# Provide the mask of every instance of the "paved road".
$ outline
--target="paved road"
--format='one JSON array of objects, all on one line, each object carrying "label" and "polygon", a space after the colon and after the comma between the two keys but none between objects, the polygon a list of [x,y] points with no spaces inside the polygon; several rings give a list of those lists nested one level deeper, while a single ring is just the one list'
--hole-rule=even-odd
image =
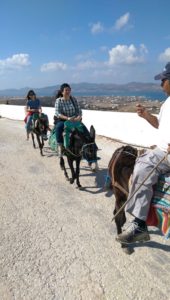
[{"label": "paved road", "polygon": [[84,187],[84,191],[80,191],[65,181],[64,175],[58,165],[58,158],[49,150],[48,145],[45,149],[45,156],[41,157],[38,150],[34,150],[30,141],[25,141],[24,123],[0,118],[0,125],[0,255],[0,300],[63,300],[100,300],[121,300],[132,299],[136,300],[155,299],[170,300],[170,242],[165,242],[158,232],[152,230],[152,241],[146,244],[138,245],[134,248],[133,254],[128,255],[121,251],[119,244],[115,242],[115,225],[111,221],[114,204],[114,197],[111,193],[107,193],[103,191],[104,178],[108,162],[113,151],[120,145],[101,137],[97,139],[98,146],[103,150],[99,153],[102,158],[100,162],[100,169],[97,174],[92,173],[84,161],[81,166],[81,183]]}]

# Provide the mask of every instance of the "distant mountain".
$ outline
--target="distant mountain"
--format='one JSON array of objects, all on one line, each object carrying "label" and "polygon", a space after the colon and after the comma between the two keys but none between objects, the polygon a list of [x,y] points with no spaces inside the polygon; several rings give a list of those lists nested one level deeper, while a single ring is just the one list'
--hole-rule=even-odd
[{"label": "distant mountain", "polygon": [[[152,83],[148,83],[132,82],[125,84],[105,84],[99,83],[101,84],[82,82],[84,83],[71,84],[72,89],[75,96],[78,95],[85,96],[102,95],[114,95],[122,93],[133,93],[135,96],[135,93],[141,93],[142,94],[146,92],[152,92],[156,93],[161,91],[160,85]],[[0,90],[0,96],[3,97],[25,97],[29,89],[33,89],[29,87],[24,87],[26,88],[16,89],[8,89]],[[59,88],[59,84],[55,86],[49,86],[41,88],[33,88],[36,92],[38,96],[54,96]]]}]

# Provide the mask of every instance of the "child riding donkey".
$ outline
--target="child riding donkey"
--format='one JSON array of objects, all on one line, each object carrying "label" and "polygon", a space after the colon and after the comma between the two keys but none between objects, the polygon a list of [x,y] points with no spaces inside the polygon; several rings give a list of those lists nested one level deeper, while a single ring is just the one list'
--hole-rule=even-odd
[{"label": "child riding donkey", "polygon": [[29,133],[34,129],[37,127],[37,121],[40,117],[43,121],[44,119],[44,125],[46,122],[46,127],[47,129],[43,134],[43,139],[46,140],[47,140],[47,130],[49,130],[50,131],[49,125],[48,116],[42,113],[42,110],[40,100],[36,98],[36,95],[34,91],[33,90],[29,90],[26,99],[27,97],[26,109],[25,107],[26,112],[26,116],[24,120],[26,124],[27,140],[29,140]]}]

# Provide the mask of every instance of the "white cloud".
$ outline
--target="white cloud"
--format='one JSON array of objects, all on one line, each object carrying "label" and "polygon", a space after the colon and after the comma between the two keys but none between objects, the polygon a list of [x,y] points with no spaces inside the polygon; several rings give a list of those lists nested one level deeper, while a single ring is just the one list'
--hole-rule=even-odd
[{"label": "white cloud", "polygon": [[92,34],[96,34],[100,33],[104,31],[104,29],[103,25],[99,22],[96,23],[91,25],[91,30]]},{"label": "white cloud", "polygon": [[127,64],[131,64],[144,62],[144,56],[147,52],[147,49],[144,44],[140,45],[139,49],[137,49],[132,43],[129,47],[126,45],[118,45],[110,50],[109,53],[109,65],[122,64],[122,63]]},{"label": "white cloud", "polygon": [[159,55],[159,61],[164,62],[170,61],[170,48],[166,48],[168,49],[165,49],[165,51]]},{"label": "white cloud", "polygon": [[83,70],[90,69],[98,67],[98,65],[99,63],[95,61],[85,60],[87,61],[82,62],[78,64],[77,63],[76,69],[79,70]]},{"label": "white cloud", "polygon": [[67,69],[67,65],[61,62],[48,62],[50,63],[43,64],[40,69],[42,73],[43,72],[53,71],[60,70],[65,70]]},{"label": "white cloud", "polygon": [[0,70],[5,70],[16,69],[20,69],[29,65],[30,65],[29,56],[30,55],[26,54],[20,53],[22,54],[15,54],[10,57],[7,58],[3,60],[0,60]]},{"label": "white cloud", "polygon": [[125,14],[120,17],[115,23],[114,29],[115,28],[117,30],[119,30],[126,26],[128,22],[130,17],[130,13],[129,12]]}]

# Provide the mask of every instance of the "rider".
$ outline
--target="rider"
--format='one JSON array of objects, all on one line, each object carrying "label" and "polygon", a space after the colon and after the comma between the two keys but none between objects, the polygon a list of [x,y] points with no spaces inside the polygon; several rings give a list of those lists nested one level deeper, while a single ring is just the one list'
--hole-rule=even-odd
[{"label": "rider", "polygon": [[[36,98],[36,95],[34,91],[33,90],[29,90],[27,94],[27,101],[25,109],[26,113],[26,116],[24,120],[26,124],[27,137],[27,141],[29,138],[29,134],[31,130],[32,125],[37,118],[36,114],[37,114],[45,119],[47,126],[47,130],[51,131],[50,127],[49,126],[49,122],[48,117],[47,115],[42,113],[42,110],[40,100]],[[49,139],[47,137],[47,133],[44,133],[43,135],[43,139],[45,140]],[[35,120],[34,118],[35,116]]]},{"label": "rider", "polygon": [[[56,96],[55,109],[55,113],[54,120],[56,120],[56,126],[55,124],[56,134],[56,139],[58,146],[59,157],[63,156],[62,155],[63,145],[63,138],[64,126],[66,121],[79,122],[81,122],[82,118],[82,113],[81,108],[80,108],[76,98],[71,96],[71,88],[69,84],[67,83],[63,83],[60,87],[60,88]],[[89,133],[87,129],[84,124],[81,123],[81,127],[83,128],[83,132],[89,136]]]},{"label": "rider", "polygon": [[25,120],[26,124],[27,140],[29,139],[29,134],[31,130],[31,127],[33,118],[33,114],[36,113],[41,113],[42,111],[40,100],[36,98],[36,95],[34,91],[33,90],[29,90],[26,97],[27,98],[26,109],[25,107],[26,112],[26,116],[24,120]]},{"label": "rider", "polygon": [[[164,174],[170,172],[170,130],[169,132],[170,124],[170,62],[166,64],[166,65],[162,73],[155,76],[155,80],[161,80],[161,85],[164,91],[167,93],[168,97],[161,107],[158,117],[151,114],[140,104],[137,105],[137,112],[139,116],[147,120],[153,127],[157,128],[158,138],[157,147],[154,149],[146,152],[137,159],[134,170],[132,179],[132,183],[128,199],[129,199],[125,210],[135,217],[130,227],[122,233],[117,236],[116,240],[123,244],[128,244],[141,241],[146,241],[150,239],[146,223],[147,218],[153,193],[153,185],[157,183],[159,174]],[[160,164],[159,162],[165,157],[166,153],[169,154],[166,159],[164,159]],[[139,188],[140,184],[146,179],[143,185]],[[154,169],[158,162],[159,166]],[[151,175],[147,177],[149,173]],[[136,191],[137,187],[139,189]]]}]

